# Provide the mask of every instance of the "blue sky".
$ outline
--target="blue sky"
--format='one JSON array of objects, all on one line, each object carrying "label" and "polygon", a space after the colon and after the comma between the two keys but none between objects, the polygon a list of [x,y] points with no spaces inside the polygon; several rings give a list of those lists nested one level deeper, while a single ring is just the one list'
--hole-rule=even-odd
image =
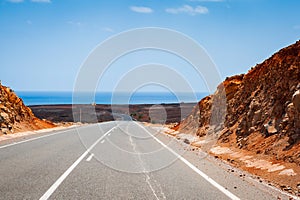
[{"label": "blue sky", "polygon": [[[77,74],[81,65],[88,55],[99,43],[116,34],[133,28],[152,27],[159,27],[173,29],[189,36],[203,46],[217,66],[222,78],[236,74],[244,73],[254,65],[261,62],[278,50],[299,40],[300,32],[300,1],[292,0],[167,0],[160,1],[156,0],[97,0],[0,0],[0,64],[1,68],[0,79],[2,83],[18,91],[69,91],[73,89]],[[170,56],[158,55],[147,52],[147,59],[143,60],[140,54],[129,58],[138,60],[135,64],[141,64],[151,62],[151,57],[157,62],[170,58],[170,65],[185,65]],[[111,70],[111,74],[104,78],[105,82],[101,86],[103,90],[112,90],[115,76],[122,76],[118,67],[131,63],[128,58]],[[196,90],[203,90],[203,82],[196,77],[188,69],[182,72]]]}]

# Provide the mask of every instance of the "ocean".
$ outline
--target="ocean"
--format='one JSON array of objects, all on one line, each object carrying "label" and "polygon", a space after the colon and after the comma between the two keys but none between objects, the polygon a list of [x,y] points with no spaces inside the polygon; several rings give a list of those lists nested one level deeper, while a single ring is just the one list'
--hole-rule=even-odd
[{"label": "ocean", "polygon": [[[103,92],[95,93],[94,99],[80,98],[83,100],[74,102],[74,103],[87,104],[95,103],[100,104],[149,104],[186,103],[196,102],[198,101],[207,95],[207,93],[197,93],[193,94],[189,93],[179,93],[175,94],[166,92],[137,92],[130,96],[128,93],[117,93]],[[24,103],[28,106],[33,105],[43,105],[66,104],[73,104],[73,92],[33,92],[17,91],[16,93],[19,97],[23,99]],[[81,95],[84,96],[84,93]]]}]

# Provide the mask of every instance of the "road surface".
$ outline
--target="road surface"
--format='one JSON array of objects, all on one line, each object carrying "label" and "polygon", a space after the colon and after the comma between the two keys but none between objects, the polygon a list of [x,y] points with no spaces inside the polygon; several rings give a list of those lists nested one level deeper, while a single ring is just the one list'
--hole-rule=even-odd
[{"label": "road surface", "polygon": [[240,177],[238,173],[229,172],[227,166],[218,162],[213,158],[207,157],[201,159],[201,152],[195,151],[187,151],[187,145],[169,136],[159,133],[159,128],[149,127],[137,122],[129,121],[111,122],[96,124],[47,133],[32,136],[32,138],[20,138],[0,144],[0,195],[0,199],[128,199],[214,199],[275,199],[279,196],[283,199],[288,199],[288,196],[271,187],[246,177]]}]

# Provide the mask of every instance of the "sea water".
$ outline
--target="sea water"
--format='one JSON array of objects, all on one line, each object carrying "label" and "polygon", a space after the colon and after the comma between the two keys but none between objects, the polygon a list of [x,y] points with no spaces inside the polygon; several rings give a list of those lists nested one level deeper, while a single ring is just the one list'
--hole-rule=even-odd
[{"label": "sea water", "polygon": [[131,94],[123,92],[114,93],[108,92],[99,92],[87,95],[83,93],[79,95],[86,96],[90,98],[81,98],[84,100],[76,100],[74,101],[72,92],[31,92],[19,91],[15,93],[24,100],[25,105],[43,105],[66,104],[74,104],[72,103],[89,104],[93,103],[100,104],[150,104],[185,103],[196,102],[208,94],[206,93],[182,93],[160,92],[140,92]]}]

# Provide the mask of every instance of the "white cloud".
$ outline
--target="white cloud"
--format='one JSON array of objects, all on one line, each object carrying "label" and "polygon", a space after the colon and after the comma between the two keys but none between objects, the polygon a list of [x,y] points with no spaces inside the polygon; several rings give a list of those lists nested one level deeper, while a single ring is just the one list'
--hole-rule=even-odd
[{"label": "white cloud", "polygon": [[300,29],[300,25],[295,25],[294,24],[293,29],[299,30],[297,29]]},{"label": "white cloud", "polygon": [[67,23],[73,26],[81,27],[82,25],[82,23],[80,22],[68,21]]},{"label": "white cloud", "polygon": [[23,0],[7,0],[8,2],[15,3],[21,3],[25,1]]},{"label": "white cloud", "polygon": [[51,0],[31,0],[31,2],[40,3],[51,3]]},{"label": "white cloud", "polygon": [[104,27],[102,30],[106,32],[110,32],[113,33],[115,31],[113,29],[108,27]]},{"label": "white cloud", "polygon": [[131,6],[130,9],[135,12],[147,14],[151,13],[154,11],[152,9],[148,7],[138,6]]},{"label": "white cloud", "polygon": [[207,14],[209,12],[208,8],[207,8],[203,6],[199,6],[193,7],[189,5],[183,5],[182,7],[176,8],[168,8],[165,10],[167,13],[176,14],[185,13],[190,15],[194,15],[192,16],[199,14]]}]

